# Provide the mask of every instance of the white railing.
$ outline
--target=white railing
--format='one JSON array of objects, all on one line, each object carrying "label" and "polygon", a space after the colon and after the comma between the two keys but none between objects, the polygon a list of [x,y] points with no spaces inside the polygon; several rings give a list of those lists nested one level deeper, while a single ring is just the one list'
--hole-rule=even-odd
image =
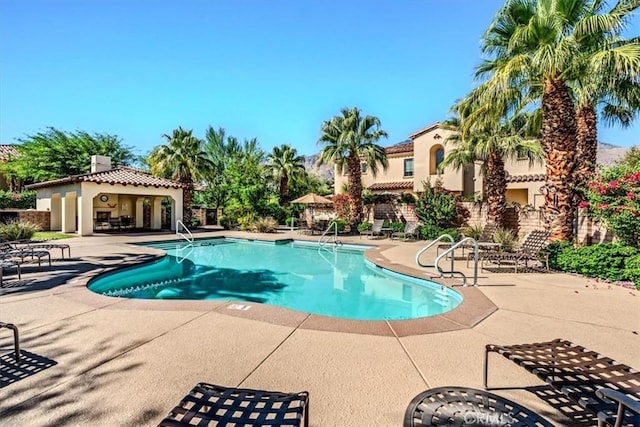
[{"label": "white railing", "polygon": [[[442,253],[437,256],[434,263],[436,270],[441,277],[446,274],[453,278],[456,274],[457,275],[463,278],[463,286],[467,286],[467,278],[465,274],[459,271],[455,271],[453,268],[454,253],[457,248],[465,244],[472,243],[474,252],[474,267],[473,286],[478,286],[477,282],[478,276],[477,268],[478,264],[478,242],[474,239],[470,237],[467,237],[453,244]],[[443,270],[439,265],[441,259],[446,257],[450,253],[451,261],[451,269],[448,271]]]},{"label": "white railing", "polygon": [[[181,238],[191,243],[195,240],[191,232],[181,220],[177,220],[176,223],[176,238],[179,239]],[[187,233],[186,235],[181,231],[181,227]]]},{"label": "white railing", "polygon": [[331,238],[331,234],[329,234],[329,233],[333,227],[334,228],[333,239],[334,237],[333,243],[336,245],[340,244],[337,237],[338,237],[338,225],[336,221],[331,221],[328,226],[326,230],[324,232],[320,237],[318,241],[319,246],[321,247],[325,245]]},{"label": "white railing", "polygon": [[[420,260],[420,256],[429,249],[434,246],[441,241],[445,239],[449,240],[450,244],[453,245],[454,241],[453,237],[447,234],[443,234],[423,248],[416,254],[415,261],[418,266],[428,268],[433,268],[437,267],[435,263],[430,265],[428,264],[422,264]],[[453,257],[451,263],[451,268],[453,271]]]}]

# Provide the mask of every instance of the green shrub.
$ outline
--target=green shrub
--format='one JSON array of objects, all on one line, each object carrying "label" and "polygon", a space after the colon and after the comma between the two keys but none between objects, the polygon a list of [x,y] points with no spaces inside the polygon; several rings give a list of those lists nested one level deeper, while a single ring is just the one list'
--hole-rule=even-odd
[{"label": "green shrub", "polygon": [[40,231],[40,227],[35,224],[27,222],[14,221],[10,221],[6,223],[0,223],[0,237],[7,241],[26,240],[30,240],[36,232]]},{"label": "green shrub", "polygon": [[451,236],[454,240],[455,241],[459,241],[461,238],[460,230],[457,228],[449,228],[440,231],[440,235],[445,234],[447,234]]},{"label": "green shrub", "polygon": [[400,222],[392,222],[389,226],[392,230],[392,232],[400,232],[404,231],[405,225],[404,223]]},{"label": "green shrub", "polygon": [[191,227],[197,228],[198,227],[202,224],[201,223],[200,219],[196,217],[192,217],[191,220]]},{"label": "green shrub", "polygon": [[508,252],[512,252],[517,242],[517,237],[513,231],[499,227],[498,227],[493,235],[493,242],[501,244],[501,250]]},{"label": "green shrub", "polygon": [[337,231],[340,232],[344,231],[346,227],[347,223],[348,222],[344,219],[337,219],[333,220],[337,225]]},{"label": "green shrub", "polygon": [[264,215],[273,218],[279,223],[285,223],[286,219],[290,218],[291,214],[291,209],[286,208],[281,206],[276,199],[274,200],[270,200],[266,205]]},{"label": "green shrub", "polygon": [[469,237],[474,239],[476,240],[482,235],[483,231],[483,227],[480,225],[472,225],[474,226],[469,226],[462,229],[462,233],[465,237]]},{"label": "green shrub", "polygon": [[277,231],[278,222],[274,218],[268,217],[259,218],[254,221],[251,228],[256,231],[262,233],[273,233]]},{"label": "green shrub", "polygon": [[369,231],[372,229],[373,225],[371,222],[363,222],[359,224],[358,223],[357,229],[359,233],[366,232],[364,231]]},{"label": "green shrub", "polygon": [[299,220],[296,218],[292,217],[288,217],[285,219],[285,223],[287,227],[291,227],[293,223],[293,227],[294,226],[298,223]]},{"label": "green shrub", "polygon": [[634,282],[637,289],[640,289],[640,253],[636,255],[628,258],[625,262],[625,266],[624,279]]},{"label": "green shrub", "polygon": [[548,254],[549,267],[555,270],[559,270],[561,269],[558,263],[558,259],[559,255],[565,251],[573,252],[574,248],[572,242],[562,241],[556,241],[547,245],[541,252]]},{"label": "green shrub", "polygon": [[245,215],[238,218],[237,220],[240,230],[247,231],[253,231],[254,229],[254,222],[256,221],[256,217],[254,213],[250,213]]},{"label": "green shrub", "polygon": [[36,191],[24,191],[19,193],[8,191],[0,190],[0,208],[5,209],[9,208],[18,209],[36,209]]},{"label": "green shrub", "polygon": [[459,200],[459,197],[443,188],[439,181],[432,187],[429,182],[423,182],[424,190],[418,194],[418,198],[416,202],[415,212],[421,222],[425,227],[426,232],[431,236],[435,235],[434,230],[438,231],[451,228],[459,228],[465,224],[470,215],[469,211],[465,208]]},{"label": "green shrub", "polygon": [[444,234],[449,234],[455,241],[459,240],[460,236],[459,230],[456,228],[448,228],[442,229],[438,227],[434,227],[433,225],[422,225],[419,229],[419,235],[420,239],[427,240],[433,240]]},{"label": "green shrub", "polygon": [[611,281],[625,280],[625,262],[627,258],[634,257],[638,254],[638,250],[630,246],[624,246],[620,244],[604,243],[590,246],[576,248],[572,250],[567,248],[559,253],[557,259],[558,268],[563,271],[578,273],[591,277],[595,277]]}]

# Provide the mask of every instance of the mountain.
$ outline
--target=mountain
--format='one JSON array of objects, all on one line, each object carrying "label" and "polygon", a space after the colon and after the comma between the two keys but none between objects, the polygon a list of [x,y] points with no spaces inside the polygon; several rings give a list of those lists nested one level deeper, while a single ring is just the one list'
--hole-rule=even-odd
[{"label": "mountain", "polygon": [[598,142],[597,163],[600,165],[607,166],[613,164],[617,160],[624,156],[624,155],[629,149],[629,147],[622,147],[607,143],[603,142]]},{"label": "mountain", "polygon": [[320,154],[314,154],[309,156],[304,156],[305,160],[305,168],[308,172],[319,176],[325,179],[333,179],[334,175],[334,169],[332,165],[328,165],[326,164],[319,167],[316,164]]}]

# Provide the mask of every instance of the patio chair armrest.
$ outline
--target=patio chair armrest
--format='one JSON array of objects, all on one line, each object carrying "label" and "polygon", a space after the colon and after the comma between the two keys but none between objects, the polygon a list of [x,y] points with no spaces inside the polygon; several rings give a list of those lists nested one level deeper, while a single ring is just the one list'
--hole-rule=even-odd
[{"label": "patio chair armrest", "polygon": [[625,408],[637,413],[640,414],[640,401],[635,400],[631,398],[626,394],[612,389],[605,388],[601,388],[596,391],[596,395],[600,398],[608,399],[624,406]]}]

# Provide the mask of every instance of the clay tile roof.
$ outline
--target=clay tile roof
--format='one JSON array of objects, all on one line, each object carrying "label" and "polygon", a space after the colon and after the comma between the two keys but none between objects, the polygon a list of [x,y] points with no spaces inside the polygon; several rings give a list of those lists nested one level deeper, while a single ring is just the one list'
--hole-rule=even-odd
[{"label": "clay tile roof", "polygon": [[526,174],[524,175],[507,175],[506,178],[506,182],[527,182],[544,181],[546,177],[545,178],[545,174]]},{"label": "clay tile roof", "polygon": [[5,144],[0,144],[0,161],[5,161],[12,157],[16,157],[20,155],[19,151],[17,150],[15,145]]},{"label": "clay tile roof", "polygon": [[418,137],[428,132],[441,126],[441,122],[437,122],[428,126],[413,133],[413,134],[409,135],[409,139],[413,140]]},{"label": "clay tile roof", "polygon": [[412,156],[413,154],[413,141],[404,141],[402,142],[385,148],[386,153],[388,154],[411,153]]},{"label": "clay tile roof", "polygon": [[80,175],[76,175],[56,180],[38,183],[26,186],[27,189],[33,189],[49,187],[70,183],[87,182],[92,182],[100,184],[113,184],[152,187],[175,188],[181,188],[183,184],[166,179],[153,176],[139,169],[122,166],[107,171],[97,172]]},{"label": "clay tile roof", "polygon": [[386,190],[410,189],[413,189],[413,181],[407,180],[408,181],[393,182],[375,183],[368,187],[369,190],[379,190],[377,191]]}]

